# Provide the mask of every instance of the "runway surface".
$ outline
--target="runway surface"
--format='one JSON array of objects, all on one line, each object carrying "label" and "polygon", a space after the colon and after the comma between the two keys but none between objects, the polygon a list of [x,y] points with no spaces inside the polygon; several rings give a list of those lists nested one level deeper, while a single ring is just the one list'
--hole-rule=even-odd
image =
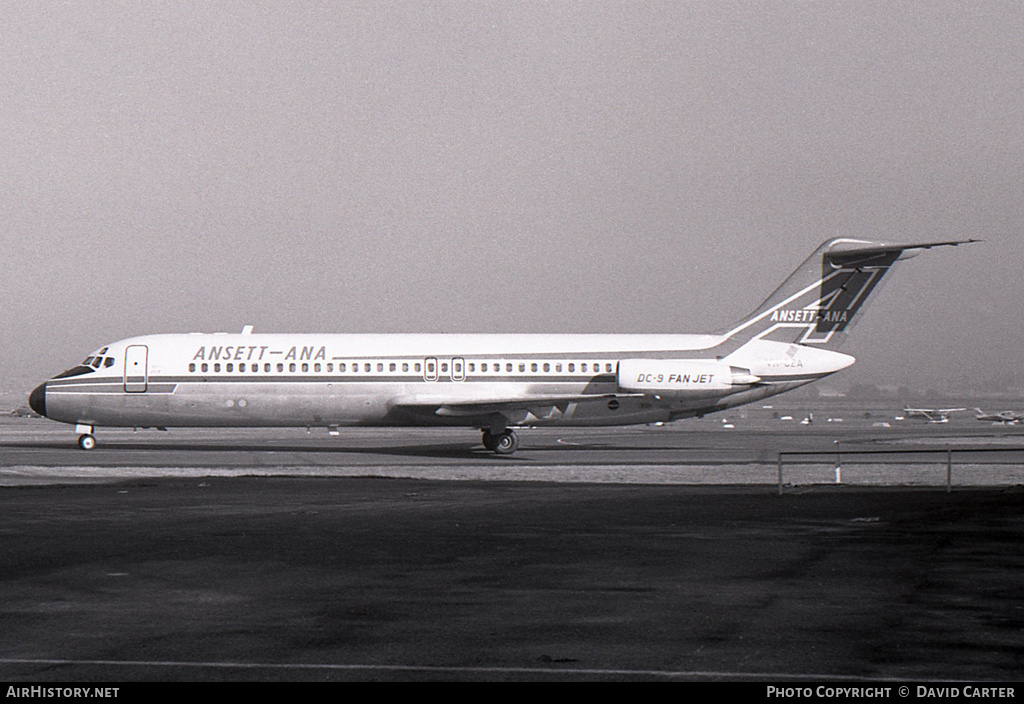
[{"label": "runway surface", "polygon": [[502,458],[483,449],[478,432],[472,429],[343,429],[334,437],[324,429],[172,429],[168,431],[102,428],[97,433],[98,447],[90,452],[79,450],[73,427],[40,419],[0,417],[0,485],[102,481],[144,477],[224,476],[377,476],[410,478],[682,484],[777,484],[781,452],[785,484],[800,485],[841,482],[845,484],[944,486],[952,463],[952,483],[961,486],[1007,486],[1024,483],[1024,427],[983,425],[972,420],[945,425],[906,422],[881,430],[870,418],[852,417],[839,424],[822,420],[809,425],[775,419],[765,411],[755,411],[740,419],[699,419],[658,427],[520,429],[520,451]]},{"label": "runway surface", "polygon": [[[1022,490],[1016,429],[916,427],[887,435],[867,425],[733,428],[707,418],[699,427],[523,432],[520,452],[501,458],[482,452],[472,431],[345,431],[337,438],[320,431],[100,431],[98,449],[83,454],[69,428],[39,420],[9,419],[0,424],[0,678],[11,682],[281,680],[629,680],[828,681],[1019,680],[1024,667],[1024,619]],[[847,452],[883,445],[928,450],[894,466],[863,455],[841,458],[842,484],[835,484],[835,458],[792,455],[793,473],[810,472],[779,495],[775,487],[778,452],[834,451],[836,442]],[[957,482],[947,493],[945,448],[958,447]]]}]

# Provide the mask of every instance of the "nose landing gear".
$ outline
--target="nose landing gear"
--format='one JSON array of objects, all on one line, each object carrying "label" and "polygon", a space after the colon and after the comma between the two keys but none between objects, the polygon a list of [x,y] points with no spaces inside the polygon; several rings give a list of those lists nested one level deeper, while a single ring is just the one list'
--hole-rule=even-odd
[{"label": "nose landing gear", "polygon": [[518,447],[518,437],[512,429],[507,429],[496,433],[489,430],[484,430],[482,440],[484,447],[488,450],[494,452],[499,455],[510,455],[514,453]]},{"label": "nose landing gear", "polygon": [[78,439],[78,444],[81,449],[86,450],[92,450],[96,445],[96,440],[92,433],[94,428],[90,425],[77,424],[76,427],[76,432],[81,433]]}]

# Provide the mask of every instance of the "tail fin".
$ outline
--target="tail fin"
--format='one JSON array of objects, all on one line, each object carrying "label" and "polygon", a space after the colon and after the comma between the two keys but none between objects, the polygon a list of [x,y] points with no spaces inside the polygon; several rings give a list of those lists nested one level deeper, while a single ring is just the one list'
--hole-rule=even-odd
[{"label": "tail fin", "polygon": [[978,241],[974,239],[906,245],[890,245],[860,240],[838,238],[826,241],[751,314],[722,334],[729,338],[728,346],[738,346],[752,339],[760,339],[809,345],[825,349],[835,349],[842,341],[869,297],[887,273],[897,261],[915,256],[919,250],[942,246],[953,246]]}]

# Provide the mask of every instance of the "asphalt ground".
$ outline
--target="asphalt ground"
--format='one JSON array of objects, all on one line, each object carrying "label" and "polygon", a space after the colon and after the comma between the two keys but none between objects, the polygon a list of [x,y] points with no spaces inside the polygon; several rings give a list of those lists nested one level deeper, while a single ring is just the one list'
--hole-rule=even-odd
[{"label": "asphalt ground", "polygon": [[1015,681],[1022,673],[1024,613],[1022,491],[816,487],[779,496],[766,488],[520,483],[359,478],[258,478],[156,479],[115,484],[8,488],[0,493],[0,623],[0,678],[7,681],[422,680],[714,680]]},{"label": "asphalt ground", "polygon": [[[853,440],[858,431],[693,433],[663,429],[525,433],[519,454],[498,459],[474,448],[475,435],[450,431],[357,431],[339,438],[300,432],[103,432],[98,450],[82,454],[67,427],[23,418],[0,426],[0,570],[0,682],[528,680],[835,682],[1018,681],[1024,669],[1021,490],[1014,474],[1014,434],[903,435],[883,439],[915,447],[1010,447],[994,464],[988,454],[971,472],[1010,467],[1009,480],[945,487],[942,457],[911,456],[938,480],[919,487],[902,482],[904,467],[864,465],[870,476],[888,473],[891,486],[869,481],[835,484],[828,459],[823,480],[788,484],[781,497],[774,483],[775,455]],[[737,471],[766,472],[764,481],[717,481]],[[629,478],[653,467],[670,478],[659,483]],[[418,478],[380,475],[382,466],[401,473],[425,472]],[[585,470],[595,460],[605,468],[597,480]],[[502,473],[527,473],[530,481],[501,479]],[[556,469],[568,473],[553,482],[544,475]]]}]

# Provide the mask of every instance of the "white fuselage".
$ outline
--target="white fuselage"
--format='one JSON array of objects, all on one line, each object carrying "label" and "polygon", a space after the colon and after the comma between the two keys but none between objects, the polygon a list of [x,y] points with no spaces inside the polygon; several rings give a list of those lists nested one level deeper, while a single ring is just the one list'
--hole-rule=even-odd
[{"label": "white fuselage", "polygon": [[82,449],[95,447],[95,426],[321,426],[373,425],[412,426],[453,425],[480,428],[485,449],[508,455],[517,449],[516,425],[623,425],[667,421],[719,411],[788,391],[848,367],[855,358],[835,351],[872,292],[894,264],[920,250],[963,244],[972,240],[897,245],[837,238],[825,241],[755,310],[721,335],[501,334],[253,334],[249,325],[239,334],[163,334],[120,340],[92,353],[82,364],[39,385],[29,396],[29,406],[41,415],[77,426]]},{"label": "white fuselage", "polygon": [[[489,334],[161,334],[121,340],[95,352],[82,365],[45,383],[45,415],[54,420],[90,426],[219,426],[484,425],[499,412],[507,425],[620,425],[664,421],[716,411],[786,391],[849,366],[853,357],[798,345],[753,340],[719,361],[736,368],[730,382],[711,378],[703,389],[673,390],[620,378],[620,365],[646,380],[657,379],[659,366],[677,370],[680,360],[698,360],[709,369],[724,338],[715,335]],[[702,383],[708,374],[694,375],[693,384]]]}]

